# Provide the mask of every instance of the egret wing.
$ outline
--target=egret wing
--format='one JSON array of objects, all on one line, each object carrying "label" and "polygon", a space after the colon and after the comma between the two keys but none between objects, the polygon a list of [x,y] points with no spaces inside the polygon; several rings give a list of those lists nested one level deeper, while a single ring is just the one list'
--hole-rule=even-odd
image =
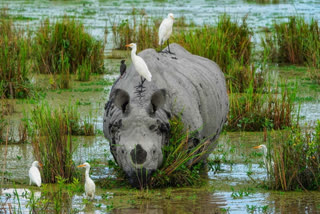
[{"label": "egret wing", "polygon": [[29,176],[30,180],[38,186],[40,187],[41,185],[41,177],[40,172],[38,168],[33,166],[33,167],[30,168],[29,172]]},{"label": "egret wing", "polygon": [[138,73],[149,81],[151,81],[151,78],[152,76],[144,60],[139,56],[137,56],[135,61],[134,64],[135,68]]},{"label": "egret wing", "polygon": [[162,22],[159,28],[159,45],[162,45],[170,36],[172,32],[172,25],[171,21],[167,18],[165,18]]}]

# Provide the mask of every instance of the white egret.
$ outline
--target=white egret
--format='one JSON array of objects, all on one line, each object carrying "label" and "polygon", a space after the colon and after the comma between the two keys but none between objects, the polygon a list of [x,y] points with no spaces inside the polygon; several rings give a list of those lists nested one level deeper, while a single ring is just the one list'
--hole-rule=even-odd
[{"label": "white egret", "polygon": [[274,163],[271,159],[271,163],[270,165],[270,161],[267,160],[268,152],[267,146],[263,144],[261,144],[261,145],[253,147],[255,149],[261,149],[263,153],[263,158],[265,166],[267,170],[268,175],[269,174],[273,168],[274,167]]},{"label": "white egret", "polygon": [[32,185],[32,183],[36,184],[39,188],[41,185],[41,177],[40,172],[38,167],[43,165],[38,162],[39,161],[34,161],[32,164],[31,168],[29,170],[29,176],[30,180],[29,184]]},{"label": "white egret", "polygon": [[[132,48],[131,54],[131,58],[136,71],[138,72],[141,77],[141,85],[141,87],[145,80],[151,81],[152,76],[145,62],[141,57],[136,55],[136,52],[137,48],[135,43],[132,43],[125,46],[128,47]],[[145,78],[144,81],[142,78]]]},{"label": "white egret", "polygon": [[168,46],[169,53],[172,53],[170,52],[169,41],[169,37],[171,36],[172,32],[172,28],[174,20],[174,17],[172,13],[169,13],[167,18],[164,19],[160,25],[159,30],[159,45],[161,46],[161,50],[162,50],[162,46],[167,40]]},{"label": "white egret", "polygon": [[86,197],[88,198],[93,199],[95,194],[95,184],[91,178],[90,178],[89,174],[90,168],[90,164],[86,162],[84,164],[77,166],[80,167],[84,167],[86,169],[85,174],[85,189]]}]

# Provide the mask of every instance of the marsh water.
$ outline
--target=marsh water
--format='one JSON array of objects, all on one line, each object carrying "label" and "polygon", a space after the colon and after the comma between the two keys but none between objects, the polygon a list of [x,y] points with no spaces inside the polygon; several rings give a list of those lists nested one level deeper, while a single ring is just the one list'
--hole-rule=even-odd
[{"label": "marsh water", "polygon": [[[104,189],[97,187],[97,195],[94,201],[87,203],[83,202],[84,195],[74,195],[64,203],[64,212],[97,213],[219,213],[223,212],[238,213],[320,213],[320,192],[304,192],[299,190],[292,192],[271,191],[261,187],[267,178],[267,172],[263,166],[261,154],[251,148],[263,142],[264,137],[262,132],[235,132],[233,133],[222,133],[219,140],[219,145],[210,158],[218,157],[224,160],[219,171],[211,169],[205,177],[205,183],[202,187],[174,188],[150,190],[142,198],[138,190],[128,189]],[[308,19],[314,18],[320,21],[320,0],[281,0],[266,4],[261,4],[248,0],[239,1],[229,0],[190,0],[176,1],[146,0],[142,1],[120,0],[55,1],[1,0],[2,4],[9,8],[9,14],[16,16],[16,22],[23,27],[36,28],[43,18],[58,19],[66,15],[76,17],[82,21],[92,35],[100,39],[106,39],[107,44],[105,51],[106,56],[112,52],[112,41],[111,24],[114,20],[129,18],[132,8],[144,8],[147,14],[164,17],[170,11],[178,17],[183,15],[188,20],[199,24],[216,22],[218,16],[225,12],[237,18],[247,15],[249,26],[253,28],[256,33],[271,25],[273,21],[285,19],[289,15],[301,14]],[[28,169],[34,159],[31,144],[10,144],[6,147],[0,144],[0,152],[1,162],[7,149],[6,165],[5,186],[0,197],[0,202],[9,214],[9,206],[14,207],[17,212],[28,213],[30,209],[25,192],[32,190],[38,198],[41,194],[40,189],[28,186]],[[78,108],[81,113],[86,114],[90,111],[95,121],[95,125],[98,130],[102,130],[102,118],[104,105],[108,98],[110,85],[74,83],[73,88],[82,90],[52,90],[47,92],[46,99],[52,105],[80,103]],[[73,159],[77,164],[88,160],[99,163],[92,171],[92,178],[96,180],[110,176],[109,169],[102,164],[110,158],[109,145],[103,134],[92,137],[72,137],[77,146]],[[302,121],[310,123],[320,118],[320,88],[312,89],[308,86],[301,85],[304,90],[297,94],[304,101],[297,103]],[[35,104],[29,100],[12,100],[15,111],[10,117],[10,121],[15,125]],[[119,59],[106,59],[105,64],[108,69],[118,71]],[[103,80],[114,80],[118,74],[94,76],[93,83]],[[40,85],[44,85],[48,83],[45,75],[35,75],[32,79]],[[48,188],[55,188],[55,185],[48,185]],[[121,56],[129,56],[126,51]],[[303,99],[307,97],[312,97],[312,99]],[[275,72],[282,72],[275,69]]]}]

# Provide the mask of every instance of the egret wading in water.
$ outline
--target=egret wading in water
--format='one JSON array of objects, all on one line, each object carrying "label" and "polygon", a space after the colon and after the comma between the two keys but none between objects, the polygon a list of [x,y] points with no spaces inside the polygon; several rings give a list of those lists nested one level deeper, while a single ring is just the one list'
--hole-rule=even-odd
[{"label": "egret wading in water", "polygon": [[122,78],[123,77],[126,70],[126,67],[125,60],[121,60],[120,71],[120,78]]},{"label": "egret wading in water", "polygon": [[31,168],[29,170],[29,176],[30,180],[29,184],[32,185],[32,183],[36,184],[39,188],[41,185],[41,177],[39,169],[40,168],[38,167],[43,165],[38,162],[39,161],[34,161],[32,164]]},{"label": "egret wading in water", "polygon": [[91,178],[90,178],[89,174],[90,168],[90,164],[86,162],[84,164],[77,166],[80,167],[84,167],[86,169],[85,172],[85,191],[86,197],[91,199],[91,201],[94,197],[95,193],[95,184]]},{"label": "egret wading in water", "polygon": [[268,150],[266,145],[262,144],[261,145],[253,147],[255,149],[261,149],[263,153],[263,158],[265,166],[267,170],[267,172],[269,175],[272,169],[273,171],[274,163],[271,159],[271,165],[270,162],[267,158],[268,154]]},{"label": "egret wading in water", "polygon": [[159,44],[161,47],[161,52],[162,50],[162,45],[167,41],[169,53],[173,54],[174,53],[170,52],[169,41],[169,37],[171,36],[172,32],[172,28],[174,20],[174,17],[172,13],[169,13],[167,18],[164,19],[160,25],[159,30]]},{"label": "egret wading in water", "polygon": [[125,46],[128,47],[132,48],[131,54],[131,58],[136,71],[138,72],[141,77],[141,83],[138,87],[144,88],[142,86],[145,81],[146,80],[150,82],[152,77],[152,76],[145,62],[142,57],[136,55],[136,53],[137,47],[135,43],[132,43]]}]

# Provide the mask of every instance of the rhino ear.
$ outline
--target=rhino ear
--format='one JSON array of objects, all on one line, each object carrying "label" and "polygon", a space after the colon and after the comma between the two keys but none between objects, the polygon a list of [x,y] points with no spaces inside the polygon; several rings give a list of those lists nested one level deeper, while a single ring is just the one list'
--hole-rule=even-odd
[{"label": "rhino ear", "polygon": [[166,91],[165,89],[161,89],[157,91],[151,96],[151,105],[153,113],[155,112],[165,104],[166,100]]},{"label": "rhino ear", "polygon": [[122,110],[123,113],[126,112],[126,111],[128,108],[130,98],[129,94],[125,91],[121,89],[116,89],[116,91],[114,93],[114,103],[118,108]]}]

